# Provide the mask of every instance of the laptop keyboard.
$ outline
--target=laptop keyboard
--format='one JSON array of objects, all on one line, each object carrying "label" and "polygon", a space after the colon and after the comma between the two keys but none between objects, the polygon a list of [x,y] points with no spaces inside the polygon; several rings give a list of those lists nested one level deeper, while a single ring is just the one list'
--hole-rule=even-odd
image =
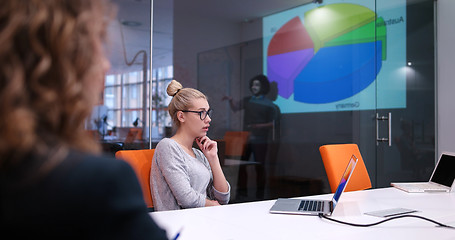
[{"label": "laptop keyboard", "polygon": [[311,211],[322,212],[324,209],[324,201],[312,200],[302,200],[299,206],[298,210],[301,211]]}]

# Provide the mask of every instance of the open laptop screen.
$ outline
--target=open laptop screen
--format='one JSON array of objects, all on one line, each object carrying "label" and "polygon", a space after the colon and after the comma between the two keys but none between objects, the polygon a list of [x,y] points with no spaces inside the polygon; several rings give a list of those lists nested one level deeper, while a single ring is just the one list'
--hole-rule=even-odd
[{"label": "open laptop screen", "polygon": [[455,177],[455,156],[448,155],[446,154],[442,154],[440,159],[430,180],[432,182],[440,184],[449,187],[451,187],[454,181]]},{"label": "open laptop screen", "polygon": [[332,199],[334,205],[337,203],[341,195],[345,188],[347,183],[353,172],[358,160],[356,156],[352,155],[348,165],[342,177],[333,197],[333,201]]}]

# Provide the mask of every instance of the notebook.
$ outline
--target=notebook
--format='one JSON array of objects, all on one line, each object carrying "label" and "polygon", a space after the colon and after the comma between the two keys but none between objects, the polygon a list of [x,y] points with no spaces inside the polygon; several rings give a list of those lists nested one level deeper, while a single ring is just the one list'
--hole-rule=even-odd
[{"label": "notebook", "polygon": [[442,153],[438,161],[428,182],[420,182],[398,183],[395,182],[391,183],[392,186],[401,190],[412,193],[431,192],[450,192],[454,184],[455,176],[455,155],[451,153]]},{"label": "notebook", "polygon": [[331,200],[304,199],[293,199],[281,198],[277,199],[275,203],[270,210],[270,213],[299,214],[308,215],[319,215],[317,214],[331,215],[333,212],[351,176],[358,161],[356,156],[352,155],[343,174],[339,184]]}]

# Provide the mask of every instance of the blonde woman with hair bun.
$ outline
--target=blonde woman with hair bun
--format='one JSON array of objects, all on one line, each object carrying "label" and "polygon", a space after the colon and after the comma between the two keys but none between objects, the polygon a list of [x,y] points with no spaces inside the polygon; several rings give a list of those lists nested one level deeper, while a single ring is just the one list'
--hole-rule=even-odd
[{"label": "blonde woman with hair bun", "polygon": [[[217,142],[207,136],[211,121],[211,110],[206,96],[198,90],[193,88],[184,88],[177,80],[172,80],[167,89],[167,94],[173,97],[168,107],[169,113],[172,118],[176,132],[171,138],[163,138],[156,147],[152,163],[151,178],[150,176],[152,196],[155,210],[160,211],[209,206],[215,206],[228,203],[230,198],[230,186],[225,177],[221,167],[217,153]],[[192,148],[195,141],[199,149]]]}]

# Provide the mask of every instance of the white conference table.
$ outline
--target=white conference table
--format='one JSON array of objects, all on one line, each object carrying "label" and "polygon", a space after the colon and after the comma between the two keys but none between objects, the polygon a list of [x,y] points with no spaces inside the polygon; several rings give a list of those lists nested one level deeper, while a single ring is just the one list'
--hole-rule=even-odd
[{"label": "white conference table", "polygon": [[[439,239],[455,239],[455,229],[437,227],[434,223],[414,218],[405,218],[397,219],[371,227],[355,227],[336,223],[314,216],[271,214],[269,210],[276,200],[262,201],[227,205],[221,206],[158,212],[152,212],[151,216],[158,224],[166,230],[170,239],[180,232],[178,240],[197,239],[351,239]],[[423,216],[448,225],[455,226],[455,193],[407,193],[397,189],[391,187],[343,193],[339,202],[331,218],[356,223],[371,223],[380,221],[386,218],[370,216],[363,213],[367,212],[397,208],[406,208],[418,210],[414,215]],[[332,193],[304,198],[331,199]]]}]

